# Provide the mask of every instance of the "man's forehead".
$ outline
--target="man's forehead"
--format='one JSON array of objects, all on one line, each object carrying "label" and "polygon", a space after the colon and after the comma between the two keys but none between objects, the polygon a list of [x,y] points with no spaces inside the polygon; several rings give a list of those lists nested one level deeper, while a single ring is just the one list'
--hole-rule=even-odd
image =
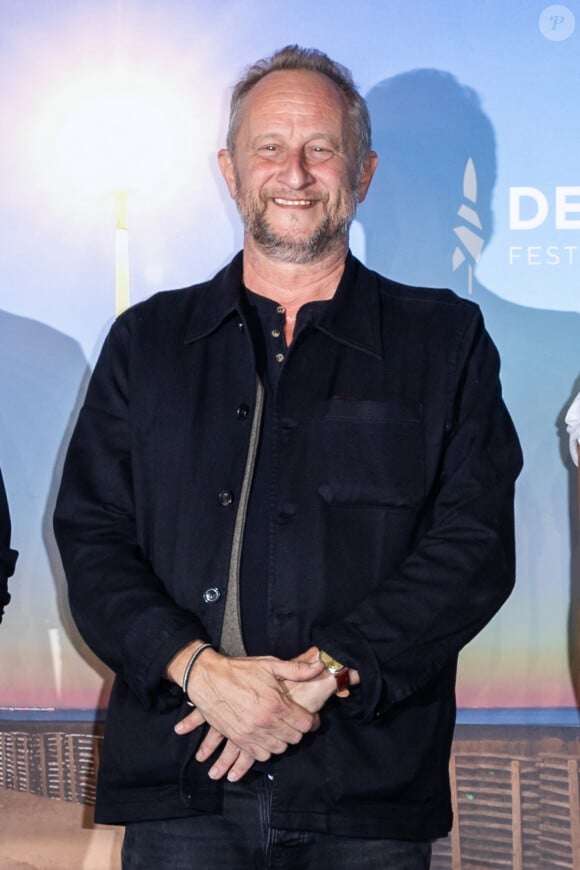
[{"label": "man's forehead", "polygon": [[271,111],[290,109],[293,105],[312,109],[317,108],[322,111],[343,112],[347,106],[341,90],[332,80],[322,73],[308,70],[278,70],[267,74],[248,92],[244,107],[244,114],[270,110]]}]

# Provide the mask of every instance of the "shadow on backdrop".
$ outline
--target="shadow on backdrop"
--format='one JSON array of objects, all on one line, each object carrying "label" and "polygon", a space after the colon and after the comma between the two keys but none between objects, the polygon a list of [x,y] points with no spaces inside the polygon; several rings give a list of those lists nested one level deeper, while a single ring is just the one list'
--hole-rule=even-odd
[{"label": "shadow on backdrop", "polygon": [[[102,682],[101,707],[107,702],[108,671],[83,642],[70,616],[63,572],[52,533],[52,515],[64,453],[90,373],[79,343],[45,324],[0,310],[0,455],[10,496],[14,540],[18,540],[20,555],[11,589],[12,601],[0,634],[0,658],[2,662],[1,706],[24,707],[16,722],[6,721],[3,737],[13,729],[15,742],[30,737],[32,745],[40,727],[27,708],[53,707],[57,710],[85,706],[87,663]],[[55,767],[33,770],[40,760],[33,753],[19,759],[20,777],[15,778],[10,770],[0,771],[0,781],[12,783],[12,790],[20,792],[18,806],[36,814],[36,823],[30,845],[32,855],[39,842],[61,856],[66,824],[72,813],[58,801],[49,798],[68,793],[69,781],[75,779],[78,753],[64,765]],[[98,848],[107,855],[110,841],[94,841],[92,806],[85,806],[82,813],[82,830],[67,832],[76,845],[78,866]],[[7,850],[22,829],[21,819],[9,814],[3,818],[3,845]],[[45,723],[44,732],[59,732],[59,739],[66,740],[66,727],[59,720]],[[10,766],[9,752],[0,762]],[[88,710],[87,719],[93,720],[93,710]]]},{"label": "shadow on backdrop", "polygon": [[105,675],[104,667],[90,652],[78,634],[69,612],[63,573],[52,534],[52,513],[62,456],[88,377],[87,363],[78,342],[43,323],[0,310],[0,450],[6,487],[9,493],[14,541],[20,555],[11,589],[12,599],[0,640],[3,669],[0,704],[27,707],[76,707],[83,695],[85,671],[77,653],[101,676]]},{"label": "shadow on backdrop", "polygon": [[[571,554],[578,550],[578,521],[573,472],[562,418],[579,385],[576,379],[580,370],[580,314],[536,309],[509,302],[477,280],[474,266],[493,233],[492,194],[496,178],[496,150],[494,128],[482,109],[477,93],[447,72],[431,69],[418,69],[383,80],[366,95],[373,125],[373,140],[380,162],[366,201],[359,207],[358,220],[364,226],[367,265],[394,279],[417,285],[449,287],[479,303],[489,330],[501,354],[503,391],[521,439],[526,465],[517,486],[516,515],[518,586],[506,609],[488,630],[498,633],[503,619],[508,640],[515,621],[524,626],[529,645],[518,652],[525,661],[527,687],[536,685],[543,655],[552,656],[566,630],[555,603],[569,602],[567,657],[577,704],[580,700],[580,659],[578,631],[580,604],[580,579]],[[514,706],[529,705],[525,691],[519,696],[517,684],[512,695]],[[498,662],[491,659],[481,667],[491,674]]]}]

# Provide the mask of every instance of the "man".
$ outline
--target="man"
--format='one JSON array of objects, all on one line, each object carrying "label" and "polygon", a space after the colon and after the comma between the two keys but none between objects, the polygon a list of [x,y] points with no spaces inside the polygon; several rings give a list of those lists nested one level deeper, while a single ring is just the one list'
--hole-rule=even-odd
[{"label": "man", "polygon": [[124,868],[304,867],[421,868],[429,866],[430,840],[446,834],[452,822],[447,769],[454,719],[454,684],[457,653],[495,613],[513,587],[513,484],[522,463],[519,446],[498,385],[498,358],[476,307],[451,293],[402,287],[367,270],[348,253],[348,228],[375,170],[368,114],[347,70],[317,51],[289,47],[251,68],[233,92],[227,148],[219,152],[219,166],[244,222],[244,249],[229,266],[204,285],[156,296],[119,317],[104,346],[69,450],[55,520],[75,618],[88,643],[115,672],[99,778],[96,819],[125,825]]},{"label": "man", "polygon": [[8,578],[13,575],[18,553],[10,548],[11,524],[7,500],[2,475],[0,470],[0,624],[4,614],[4,609],[10,601],[11,596],[8,592]]}]

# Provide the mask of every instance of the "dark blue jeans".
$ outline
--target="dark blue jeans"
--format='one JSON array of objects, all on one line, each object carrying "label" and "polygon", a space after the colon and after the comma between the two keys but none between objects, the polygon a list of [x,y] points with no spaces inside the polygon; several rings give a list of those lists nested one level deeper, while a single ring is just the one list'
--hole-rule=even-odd
[{"label": "dark blue jeans", "polygon": [[204,814],[181,819],[132,823],[127,825],[122,852],[122,870],[238,870],[428,870],[430,865],[431,843],[344,837],[329,834],[278,829],[271,826],[272,785],[266,775],[232,785],[226,782],[223,815]]}]

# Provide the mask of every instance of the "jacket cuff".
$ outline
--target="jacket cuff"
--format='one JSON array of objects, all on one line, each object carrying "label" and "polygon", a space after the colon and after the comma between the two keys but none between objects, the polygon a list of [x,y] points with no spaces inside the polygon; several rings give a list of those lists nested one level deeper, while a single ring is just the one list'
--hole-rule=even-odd
[{"label": "jacket cuff", "polygon": [[168,664],[179,651],[193,641],[207,639],[204,631],[194,624],[189,624],[181,627],[163,640],[147,664],[147,668],[143,675],[145,695],[143,699],[147,707],[152,707],[159,710],[180,706],[183,700],[182,688],[166,678],[165,673]]}]

